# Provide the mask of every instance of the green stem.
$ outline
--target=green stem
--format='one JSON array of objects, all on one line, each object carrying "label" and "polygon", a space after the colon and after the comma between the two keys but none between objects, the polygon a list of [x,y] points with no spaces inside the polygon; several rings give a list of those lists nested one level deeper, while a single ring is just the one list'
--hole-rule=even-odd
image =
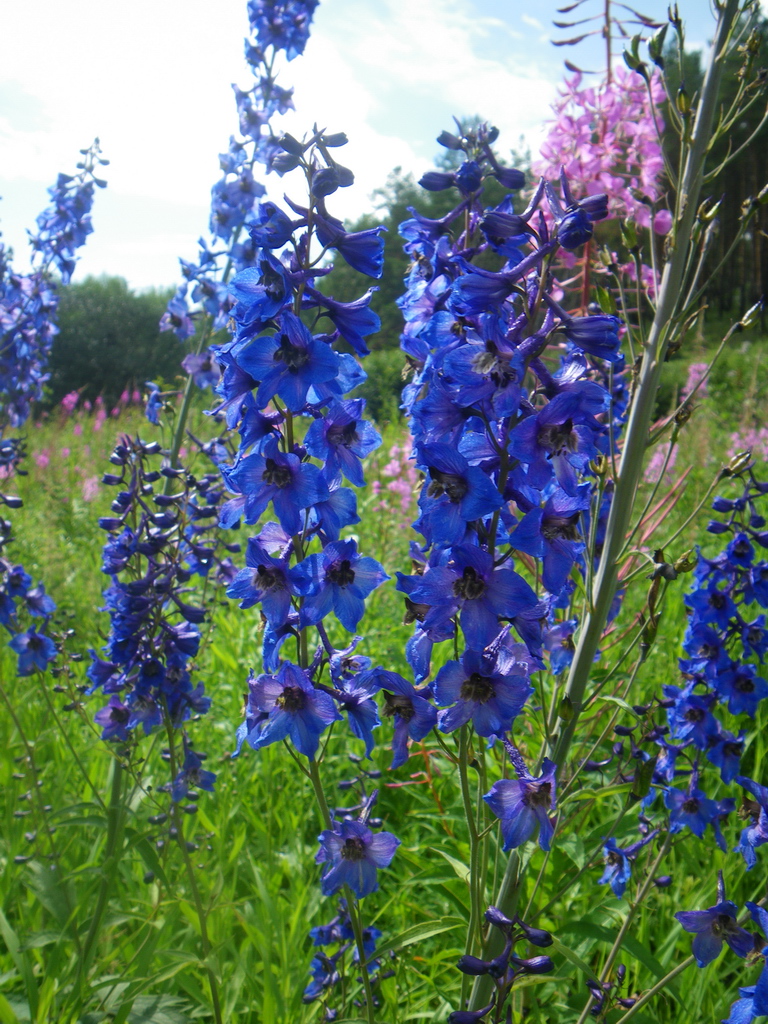
[{"label": "green stem", "polygon": [[661,979],[638,1000],[615,1024],[625,1024],[657,994],[665,988],[668,983],[696,962],[694,956],[690,956],[678,965]]},{"label": "green stem", "polygon": [[[184,824],[178,804],[172,803],[171,816],[175,826],[177,843],[181,853],[200,928],[201,948],[204,962],[208,960],[212,947],[207,929],[207,916],[202,900],[193,866],[184,836]],[[216,1024],[223,1024],[223,1020],[217,979],[212,967],[206,962],[204,966],[209,983],[214,1017]],[[169,746],[171,777],[175,778],[177,771],[177,761],[175,747],[173,726],[166,707],[164,717]]]},{"label": "green stem", "polygon": [[[660,851],[649,869],[645,880],[638,894],[637,900],[632,904],[611,948],[601,973],[600,981],[604,983],[608,980],[614,962],[620,951],[627,933],[632,924],[635,917],[653,883],[655,874],[661,862],[669,850],[672,840],[672,834],[668,831]],[[586,1004],[576,1024],[584,1024],[589,1016],[592,1004],[591,998]]]},{"label": "green stem", "polygon": [[572,718],[564,725],[553,751],[553,758],[560,767],[565,762],[583,710],[585,693],[591,670],[617,586],[619,556],[629,526],[642,469],[649,427],[654,409],[662,365],[670,337],[671,322],[676,315],[680,298],[684,290],[683,273],[686,266],[692,228],[697,211],[705,155],[709,144],[723,66],[723,51],[738,9],[738,0],[727,0],[721,8],[710,60],[702,89],[699,109],[682,180],[672,239],[672,255],[664,269],[655,316],[645,346],[637,390],[631,410],[614,499],[611,507],[603,552],[597,574],[591,610],[584,621],[569,675],[567,690],[573,712]]},{"label": "green stem", "polygon": [[375,1024],[375,1009],[373,999],[373,994],[364,945],[362,924],[358,908],[349,886],[345,885],[344,890],[347,907],[355,939],[365,995],[368,1024]]},{"label": "green stem", "polygon": [[[480,846],[475,818],[475,809],[470,790],[468,775],[468,726],[461,726],[459,737],[459,773],[463,807],[469,833],[470,851],[469,880],[470,906],[470,916],[467,934],[466,947],[467,954],[472,955],[479,949],[481,912],[479,890],[479,878]],[[461,1006],[463,1006],[469,993],[470,975],[463,974],[462,981]]]},{"label": "green stem", "polygon": [[85,983],[96,949],[96,945],[102,921],[116,874],[117,854],[122,816],[122,796],[123,774],[121,762],[116,756],[111,760],[112,772],[109,803],[107,813],[107,836],[101,872],[101,879],[95,908],[79,961],[79,973],[81,986]]}]

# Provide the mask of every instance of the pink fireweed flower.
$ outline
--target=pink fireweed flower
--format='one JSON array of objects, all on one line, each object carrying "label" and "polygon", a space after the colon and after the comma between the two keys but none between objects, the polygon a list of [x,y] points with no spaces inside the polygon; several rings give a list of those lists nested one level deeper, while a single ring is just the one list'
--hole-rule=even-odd
[{"label": "pink fireweed flower", "polygon": [[762,427],[749,429],[742,432],[735,432],[730,435],[730,443],[729,458],[747,449],[752,451],[753,456],[768,460],[768,428]]},{"label": "pink fireweed flower", "polygon": [[63,397],[60,404],[63,412],[67,415],[71,414],[77,405],[79,398],[79,394],[76,390],[70,392]]},{"label": "pink fireweed flower", "polygon": [[98,476],[92,476],[85,479],[82,486],[82,496],[84,501],[89,502],[93,501],[98,496],[100,489],[100,480]]},{"label": "pink fireweed flower", "polygon": [[49,450],[45,449],[35,455],[34,458],[36,465],[41,468],[47,468],[50,462],[50,454]]},{"label": "pink fireweed flower", "polygon": [[76,436],[81,436],[83,432],[83,428],[82,423],[77,422],[73,428],[73,434]]},{"label": "pink fireweed flower", "polygon": [[702,361],[691,364],[688,369],[688,374],[686,382],[681,390],[681,398],[685,399],[691,395],[700,383],[703,381],[696,392],[697,399],[702,399],[708,396],[708,383],[705,377],[710,365]]},{"label": "pink fireweed flower", "polygon": [[[664,463],[669,449],[669,444],[663,444],[656,447],[646,467],[644,474],[644,480],[649,483],[655,483],[659,481],[664,467]],[[678,453],[678,449],[676,445],[670,455],[666,470],[666,477],[670,478],[676,462]]]}]

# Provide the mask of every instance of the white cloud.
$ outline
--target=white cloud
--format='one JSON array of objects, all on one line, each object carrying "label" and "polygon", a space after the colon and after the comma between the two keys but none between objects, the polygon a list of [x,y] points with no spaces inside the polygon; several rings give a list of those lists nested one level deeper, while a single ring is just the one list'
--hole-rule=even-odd
[{"label": "white cloud", "polygon": [[[120,272],[137,286],[172,283],[177,277],[176,261],[169,248],[184,236],[180,221],[188,224],[189,237],[179,255],[193,256],[197,236],[206,229],[209,189],[219,174],[217,156],[238,128],[230,81],[247,86],[249,74],[241,55],[246,26],[245,0],[133,0],[130,5],[105,4],[100,0],[30,0],[4,7],[0,60],[0,97],[9,96],[0,118],[0,193],[6,197],[0,208],[5,234],[20,254],[25,244],[24,226],[32,226],[44,185],[54,182],[58,170],[72,170],[78,150],[98,134],[112,165],[104,171],[110,186],[96,197],[95,225],[78,273]],[[331,208],[345,217],[365,210],[368,196],[397,164],[417,175],[430,166],[440,130],[451,127],[451,116],[482,115],[501,129],[500,150],[516,145],[521,132],[531,137],[548,113],[554,90],[553,58],[544,50],[538,61],[512,25],[505,1],[490,15],[476,16],[471,0],[325,0],[319,6],[306,55],[287,65],[280,82],[295,86],[297,113],[285,121],[298,134],[317,121],[325,128],[348,131],[350,142],[341,159],[356,172],[356,185],[334,196]],[[284,182],[269,180],[271,194],[281,196]],[[15,193],[24,193],[24,203],[14,203]],[[41,185],[34,199],[29,184]],[[140,223],[142,238],[132,236]]]}]

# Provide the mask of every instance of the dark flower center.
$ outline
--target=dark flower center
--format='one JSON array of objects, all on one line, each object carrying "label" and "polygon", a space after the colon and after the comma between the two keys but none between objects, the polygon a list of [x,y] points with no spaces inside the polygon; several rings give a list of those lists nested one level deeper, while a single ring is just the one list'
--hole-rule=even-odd
[{"label": "dark flower center", "polygon": [[530,807],[547,807],[551,801],[551,791],[552,787],[550,782],[542,782],[540,783],[528,783],[526,786],[526,792],[523,798],[523,803]]},{"label": "dark flower center", "polygon": [[738,557],[745,557],[749,554],[750,548],[748,541],[742,539],[736,542],[733,547],[733,553]]},{"label": "dark flower center", "polygon": [[384,704],[383,713],[385,717],[391,717],[397,715],[407,722],[409,722],[415,713],[411,698],[405,695],[399,694],[394,694],[384,691]]},{"label": "dark flower center", "polygon": [[257,580],[255,581],[262,590],[270,590],[274,589],[279,590],[285,589],[285,582],[280,574],[262,565],[258,565],[256,572]]},{"label": "dark flower center", "polygon": [[345,587],[353,583],[355,579],[355,573],[350,564],[349,559],[344,559],[339,563],[335,564],[325,572],[325,577],[326,581],[342,587]]},{"label": "dark flower center", "polygon": [[478,576],[473,567],[469,566],[463,570],[461,579],[454,582],[453,587],[453,592],[456,597],[462,598],[468,600],[475,600],[482,596],[486,588],[486,584],[484,580]]},{"label": "dark flower center", "polygon": [[724,755],[728,757],[740,757],[741,754],[742,744],[736,741],[732,741],[730,742],[726,742],[723,746]]},{"label": "dark flower center", "polygon": [[699,800],[693,797],[689,797],[682,803],[682,810],[688,814],[694,814],[698,812],[699,808]]},{"label": "dark flower center", "polygon": [[348,860],[359,861],[365,858],[366,854],[365,844],[360,837],[348,837],[345,841],[341,849],[341,855],[343,859]]},{"label": "dark flower center", "polygon": [[29,635],[27,642],[27,649],[31,651],[36,651],[42,649],[42,638],[36,635]]},{"label": "dark flower center", "polygon": [[737,676],[734,685],[736,690],[741,693],[754,693],[754,682],[749,676]]},{"label": "dark flower center", "polygon": [[279,465],[273,459],[268,457],[265,461],[266,465],[262,477],[263,481],[268,485],[275,486],[280,489],[284,489],[291,484],[291,476],[290,471],[287,467]]},{"label": "dark flower center", "polygon": [[327,440],[330,445],[337,446],[343,446],[348,448],[355,443],[359,441],[359,436],[356,429],[357,425],[357,420],[343,426],[335,425],[330,428],[327,432]]},{"label": "dark flower center", "polygon": [[718,914],[715,919],[711,924],[711,931],[714,936],[718,937],[722,937],[730,934],[737,930],[734,926],[734,921],[728,915],[722,914]]},{"label": "dark flower center", "polygon": [[273,269],[267,261],[260,262],[261,279],[261,283],[266,293],[271,297],[277,298],[283,295],[284,289],[284,285],[283,280],[279,273]]},{"label": "dark flower center", "polygon": [[716,610],[720,610],[724,608],[726,603],[726,599],[724,595],[718,591],[714,591],[710,596],[709,601],[710,605]]},{"label": "dark flower center", "polygon": [[130,712],[127,708],[117,707],[113,707],[110,711],[110,718],[112,722],[119,724],[124,724],[130,719]]},{"label": "dark flower center", "polygon": [[541,528],[541,534],[546,541],[552,541],[557,539],[561,539],[571,541],[576,541],[580,538],[577,524],[579,519],[580,513],[577,512],[567,517],[554,515],[550,515],[543,518]]},{"label": "dark flower center", "polygon": [[755,646],[762,640],[762,630],[756,627],[751,627],[747,632],[747,642],[751,645]]},{"label": "dark flower center", "polygon": [[703,643],[699,652],[700,656],[710,660],[716,658],[718,655],[718,646],[707,643]]},{"label": "dark flower center", "polygon": [[404,624],[408,625],[416,621],[422,622],[431,608],[428,604],[418,603],[412,601],[407,597],[405,598],[406,612],[404,618]]},{"label": "dark flower center", "polygon": [[297,713],[305,708],[307,700],[307,694],[299,687],[289,686],[284,688],[283,692],[276,700],[277,706],[289,713]]},{"label": "dark flower center", "polygon": [[292,345],[287,335],[283,334],[281,337],[280,345],[276,350],[273,356],[275,362],[282,361],[290,373],[297,373],[309,360],[309,353],[305,348]]},{"label": "dark flower center", "polygon": [[569,418],[561,424],[549,424],[541,428],[538,433],[538,444],[549,452],[550,457],[564,454],[568,452],[576,452],[578,448],[578,437],[573,430],[573,421]]},{"label": "dark flower center", "polygon": [[482,676],[478,673],[473,673],[470,677],[461,684],[460,696],[461,700],[477,702],[483,704],[496,695],[493,684],[490,678]]},{"label": "dark flower center", "polygon": [[439,497],[446,493],[452,503],[458,503],[464,498],[468,491],[468,484],[462,477],[442,472],[430,466],[429,472],[432,480],[427,489],[427,494],[431,497]]},{"label": "dark flower center", "polygon": [[705,716],[705,711],[700,708],[696,708],[692,707],[687,709],[684,715],[685,721],[692,723],[698,723],[704,720]]}]

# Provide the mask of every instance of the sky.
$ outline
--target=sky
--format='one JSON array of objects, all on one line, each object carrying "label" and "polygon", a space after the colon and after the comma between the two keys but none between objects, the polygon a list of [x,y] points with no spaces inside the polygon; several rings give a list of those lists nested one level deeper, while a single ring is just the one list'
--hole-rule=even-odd
[{"label": "sky", "polygon": [[[178,258],[195,259],[197,238],[207,232],[210,188],[220,176],[217,159],[238,127],[231,82],[248,89],[252,80],[242,55],[247,23],[245,0],[134,0],[128,5],[97,0],[0,0],[0,232],[15,251],[14,267],[27,270],[27,236],[59,171],[72,173],[80,150],[98,136],[110,164],[103,172],[109,187],[96,193],[93,215],[94,231],[83,250],[74,279],[103,274],[122,276],[136,290],[179,283]],[[457,117],[479,115],[501,129],[497,149],[502,158],[524,138],[535,153],[568,58],[586,69],[604,66],[602,43],[591,38],[575,47],[554,47],[550,39],[570,37],[586,29],[556,29],[551,22],[595,14],[603,2],[588,0],[572,15],[557,15],[562,0],[320,0],[305,55],[283,66],[278,83],[294,89],[296,112],[285,117],[283,127],[299,137],[313,125],[347,133],[350,141],[341,160],[355,172],[356,183],[328,200],[331,213],[351,219],[370,209],[370,195],[398,165],[418,177],[434,163],[437,135]],[[713,25],[707,0],[680,0],[681,15],[688,19],[690,47],[704,46]],[[643,12],[663,20],[667,0],[641,0]],[[270,197],[279,200],[285,183],[273,176],[265,179]]]}]

